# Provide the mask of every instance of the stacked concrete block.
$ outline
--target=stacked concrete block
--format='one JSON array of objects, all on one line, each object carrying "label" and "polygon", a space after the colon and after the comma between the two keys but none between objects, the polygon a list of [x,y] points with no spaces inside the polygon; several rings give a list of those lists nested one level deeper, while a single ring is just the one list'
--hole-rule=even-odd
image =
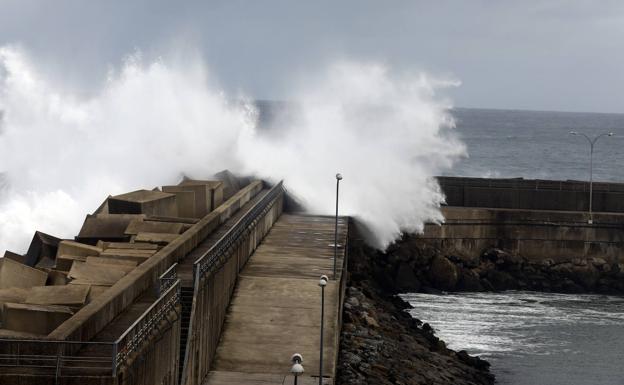
[{"label": "stacked concrete block", "polygon": [[36,230],[28,250],[25,255],[26,259],[26,264],[29,266],[35,266],[40,263],[43,259],[47,259],[49,261],[43,261],[42,266],[49,267],[54,265],[54,260],[57,254],[58,246],[60,242],[59,238],[50,235]]},{"label": "stacked concrete block", "polygon": [[91,264],[84,262],[75,261],[73,264],[71,269],[68,274],[68,277],[81,283],[97,285],[113,285],[124,276],[127,274],[126,269],[113,265],[107,265]]},{"label": "stacked concrete block", "polygon": [[27,260],[27,257],[24,255],[19,254],[8,250],[6,250],[4,255],[4,259],[5,258],[11,259],[22,264],[26,264]]},{"label": "stacked concrete block", "polygon": [[134,241],[138,243],[150,243],[163,246],[168,244],[174,241],[179,235],[177,234],[158,233],[140,232],[134,237]]},{"label": "stacked concrete block", "polygon": [[197,218],[199,217],[197,212],[195,196],[195,192],[186,188],[186,189],[182,186],[162,186],[163,192],[174,194],[176,197],[176,201],[178,213],[178,216],[184,218]]},{"label": "stacked concrete block", "polygon": [[4,303],[3,328],[19,332],[31,333],[39,335],[47,335],[55,329],[62,323],[71,317],[73,312],[68,306],[50,305],[38,305],[14,303]]},{"label": "stacked concrete block", "polygon": [[41,305],[62,305],[76,307],[82,307],[86,302],[89,290],[89,286],[80,286],[64,285],[62,286],[48,286],[34,287],[30,289],[24,301],[26,304]]},{"label": "stacked concrete block", "polygon": [[138,190],[136,191],[108,198],[108,209],[110,214],[144,214],[150,216],[176,217],[178,215],[177,211],[176,196],[165,192],[145,190]]},{"label": "stacked concrete block", "polygon": [[0,289],[11,288],[29,288],[35,286],[44,286],[47,280],[48,273],[25,265],[11,259],[3,258],[0,261]]},{"label": "stacked concrete block", "polygon": [[189,191],[194,193],[195,203],[195,213],[194,218],[201,218],[208,214],[215,208],[223,202],[223,183],[219,181],[206,181],[186,179],[177,186],[163,186],[163,191],[173,193],[183,191]]},{"label": "stacked concrete block", "polygon": [[142,221],[146,215],[138,214],[97,214],[87,216],[79,233],[76,237],[76,241],[89,244],[95,244],[100,240],[104,241],[127,242],[130,237],[124,232],[130,222],[137,221]]},{"label": "stacked concrete block", "polygon": [[125,229],[125,233],[129,236],[136,235],[141,232],[160,233],[165,233],[178,235],[182,232],[184,228],[183,224],[179,223],[166,222],[144,221],[136,221],[136,220],[129,223],[128,227]]}]

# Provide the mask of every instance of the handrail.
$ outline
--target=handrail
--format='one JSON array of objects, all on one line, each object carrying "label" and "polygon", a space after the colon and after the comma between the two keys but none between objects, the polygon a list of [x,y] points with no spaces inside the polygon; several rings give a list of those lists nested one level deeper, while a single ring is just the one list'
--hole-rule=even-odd
[{"label": "handrail", "polygon": [[[274,205],[277,201],[280,195],[284,192],[283,180],[274,185],[271,189],[260,201],[256,203],[252,209],[244,215],[208,250],[201,255],[193,264],[193,285],[194,289],[193,300],[188,328],[189,333],[184,354],[183,371],[181,378],[181,384],[185,385],[188,379],[184,374],[187,370],[188,363],[191,345],[190,341],[192,337],[196,307],[195,299],[200,289],[199,284],[201,278],[214,271],[227,261],[222,258],[226,255],[229,248],[233,246],[258,218],[264,216]],[[207,280],[204,285],[208,284]]]},{"label": "handrail", "polygon": [[113,376],[116,376],[116,368],[122,364],[133,352],[136,352],[143,342],[147,339],[154,328],[172,311],[176,312],[178,318],[179,315],[175,308],[180,302],[180,280],[178,279],[158,299],[115,341],[114,351]]},{"label": "handrail", "polygon": [[215,268],[221,257],[226,254],[226,251],[234,244],[253,222],[270,210],[276,199],[283,191],[283,182],[280,181],[248,212],[237,221],[215,244],[194,262],[193,267],[193,276],[194,282],[200,277],[204,276]]},{"label": "handrail", "polygon": [[176,262],[167,269],[164,273],[160,275],[158,280],[155,285],[155,292],[158,297],[162,296],[162,293],[167,291],[169,287],[170,287],[176,282],[177,278],[177,267],[178,263]]},{"label": "handrail", "polygon": [[[17,353],[0,353],[0,368],[37,368],[42,370],[29,374],[39,376],[72,377],[79,376],[82,371],[99,371],[95,375],[115,377],[119,368],[133,352],[137,352],[143,341],[149,337],[152,330],[173,311],[177,314],[176,307],[180,300],[180,281],[176,280],[165,291],[115,342],[101,341],[67,341],[36,339],[22,339],[0,338],[0,346],[12,346],[9,344],[17,344]],[[106,355],[82,357],[75,354],[82,348],[87,346],[104,346],[110,348],[110,353]],[[67,374],[62,374],[63,369]],[[67,354],[67,351],[75,353]]]}]

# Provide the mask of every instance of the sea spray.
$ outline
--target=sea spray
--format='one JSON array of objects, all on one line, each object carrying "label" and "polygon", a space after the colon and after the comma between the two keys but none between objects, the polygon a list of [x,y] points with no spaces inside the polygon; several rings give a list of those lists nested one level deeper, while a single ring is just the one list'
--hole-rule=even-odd
[{"label": "sea spray", "polygon": [[196,57],[172,63],[162,60],[145,64],[137,54],[129,57],[118,71],[110,73],[106,82],[87,97],[79,97],[42,74],[23,51],[14,47],[1,47],[0,52],[0,108],[3,112],[0,133],[0,171],[7,182],[0,196],[0,248],[24,252],[35,229],[63,237],[72,237],[78,230],[86,213],[94,210],[107,195],[176,182],[183,173],[197,177],[207,177],[223,168],[273,179],[285,179],[288,188],[314,212],[331,214],[334,206],[334,174],[342,171],[341,214],[359,216],[376,235],[370,242],[383,248],[403,230],[418,231],[425,220],[442,220],[437,208],[444,199],[432,176],[449,167],[466,150],[452,134],[453,121],[447,113],[449,104],[436,98],[435,91],[446,84],[422,75],[396,75],[381,65],[342,62],[299,83],[292,92],[298,108],[277,113],[271,123],[276,129],[265,131],[258,128],[258,113],[252,104],[226,94],[219,88],[201,60]]},{"label": "sea spray", "polygon": [[443,219],[438,209],[444,198],[433,176],[451,167],[454,161],[465,154],[465,148],[453,134],[454,123],[448,112],[450,103],[436,98],[435,91],[441,87],[451,86],[456,83],[431,78],[423,74],[395,74],[382,65],[368,63],[340,62],[329,67],[321,73],[299,81],[294,90],[295,107],[290,109],[286,119],[277,112],[270,136],[254,129],[243,136],[240,143],[244,156],[240,157],[248,172],[257,172],[266,177],[285,180],[287,185],[311,211],[327,214],[333,214],[335,194],[335,173],[340,172],[345,177],[341,184],[340,213],[357,217],[365,223],[373,236],[369,239],[375,246],[383,248],[392,241],[403,231],[421,231],[424,221],[439,221]]}]

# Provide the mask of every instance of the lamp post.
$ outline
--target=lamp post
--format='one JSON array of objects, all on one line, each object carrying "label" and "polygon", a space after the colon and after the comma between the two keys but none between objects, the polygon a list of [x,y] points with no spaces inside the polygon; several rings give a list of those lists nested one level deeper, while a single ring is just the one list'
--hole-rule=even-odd
[{"label": "lamp post", "polygon": [[290,370],[294,377],[294,385],[297,385],[298,380],[298,376],[302,375],[304,373],[304,369],[302,365],[303,358],[302,358],[301,354],[296,353],[292,356],[291,361],[293,364]]},{"label": "lamp post", "polygon": [[320,335],[320,346],[319,369],[319,385],[323,385],[323,351],[324,329],[324,291],[326,284],[327,286],[328,278],[326,275],[321,275],[318,285],[321,287],[321,312]]},{"label": "lamp post", "polygon": [[590,146],[590,178],[589,201],[589,218],[588,223],[593,225],[593,215],[592,211],[593,197],[593,159],[594,145],[601,137],[606,136],[613,136],[614,134],[613,132],[605,133],[598,135],[592,139],[586,134],[573,131],[570,132],[571,135],[578,135],[582,136],[589,142]]},{"label": "lamp post", "polygon": [[336,200],[335,205],[336,203],[335,220],[335,230],[334,249],[333,272],[333,279],[336,279],[337,258],[338,236],[338,214],[339,192],[339,184],[342,179],[342,175],[338,172],[335,177],[336,177]]}]

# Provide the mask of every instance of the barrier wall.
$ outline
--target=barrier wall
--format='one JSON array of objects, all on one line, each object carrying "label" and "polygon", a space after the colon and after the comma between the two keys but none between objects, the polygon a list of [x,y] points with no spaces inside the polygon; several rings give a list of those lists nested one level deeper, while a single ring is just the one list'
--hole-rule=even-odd
[{"label": "barrier wall", "polygon": [[[480,178],[446,177],[437,177],[438,182],[446,197],[446,204],[450,206],[545,210],[588,211],[589,207],[589,182],[575,181],[531,180],[521,178],[505,179]],[[615,183],[593,182],[593,191],[592,208],[594,212],[624,212],[624,183]]]},{"label": "barrier wall", "polygon": [[593,225],[588,225],[586,214],[567,212],[493,209],[481,208],[443,207],[442,212],[446,219],[445,223],[441,225],[427,224],[421,237],[427,239],[438,247],[449,252],[456,252],[470,256],[480,255],[486,248],[495,247],[509,250],[532,260],[552,259],[556,261],[570,260],[576,258],[599,257],[611,262],[624,262],[624,214],[595,214]]}]

